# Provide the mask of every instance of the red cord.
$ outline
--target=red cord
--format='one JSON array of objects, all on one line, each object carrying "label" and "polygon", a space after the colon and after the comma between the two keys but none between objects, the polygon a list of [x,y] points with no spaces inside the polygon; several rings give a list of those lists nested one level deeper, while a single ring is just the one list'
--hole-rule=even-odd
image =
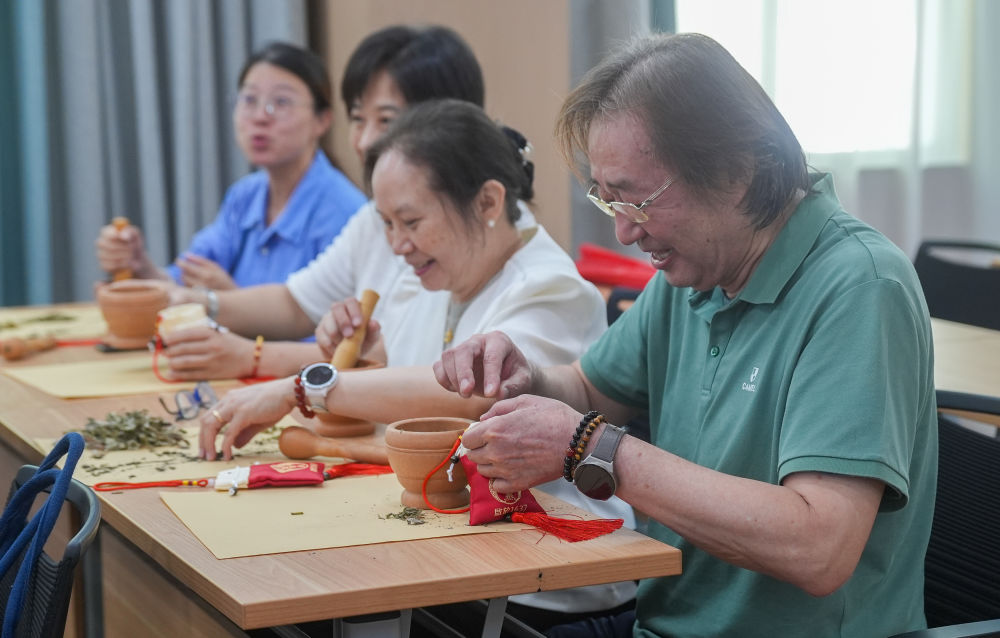
[{"label": "red cord", "polygon": [[427,484],[432,476],[449,462],[461,442],[461,435],[458,436],[451,449],[442,462],[438,464],[435,468],[430,471],[423,481],[422,486],[422,496],[425,503],[429,508],[436,512],[446,514],[456,514],[466,512],[470,510],[471,505],[459,509],[449,510],[439,509],[430,502],[427,495]]},{"label": "red cord", "polygon": [[181,486],[204,487],[208,486],[209,479],[183,479],[181,480],[158,481],[144,482],[103,482],[97,483],[92,487],[96,491],[109,491],[144,488],[151,487],[176,487]]}]

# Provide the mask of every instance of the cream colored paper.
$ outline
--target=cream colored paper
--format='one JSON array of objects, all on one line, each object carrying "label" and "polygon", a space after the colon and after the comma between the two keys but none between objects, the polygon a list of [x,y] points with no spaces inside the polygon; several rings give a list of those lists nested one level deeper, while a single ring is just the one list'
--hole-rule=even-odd
[{"label": "cream colored paper", "polygon": [[[425,524],[411,525],[402,520],[385,516],[401,512],[400,496],[402,489],[394,475],[344,477],[325,482],[322,486],[285,488],[264,488],[243,491],[234,497],[223,492],[191,491],[160,492],[161,498],[203,544],[219,559],[459,535],[523,530],[532,528],[524,524],[504,522],[475,526],[468,525],[469,514],[440,514],[430,511],[424,513]],[[547,494],[532,490],[540,505],[551,515],[579,518],[595,518],[592,514],[573,507]]]},{"label": "cream colored paper", "polygon": [[[152,355],[147,352],[138,354],[109,353],[106,359],[91,361],[30,366],[6,367],[0,368],[1,372],[59,398],[90,398],[152,393],[172,393],[193,388],[195,382],[184,382],[172,383],[159,380],[152,371]],[[160,357],[160,369],[162,374],[166,374],[166,357]]]},{"label": "cream colored paper", "polygon": [[[278,449],[278,436],[284,427],[297,424],[290,416],[286,416],[272,429],[258,434],[244,448],[234,448],[234,459],[230,461],[206,461],[198,459],[198,428],[196,424],[183,429],[187,447],[166,447],[151,449],[111,451],[103,454],[90,449],[85,449],[74,472],[74,478],[90,486],[100,482],[141,482],[209,478],[214,478],[219,472],[236,466],[288,460]],[[43,451],[51,450],[58,440],[52,439],[36,439],[35,444]],[[333,460],[317,457],[319,461],[330,462]]]},{"label": "cream colored paper", "polygon": [[[97,306],[58,307],[28,307],[0,309],[0,341],[5,339],[52,336],[58,339],[75,339],[98,338],[107,333],[107,326]],[[38,321],[33,320],[55,314],[68,317],[65,319]]]}]

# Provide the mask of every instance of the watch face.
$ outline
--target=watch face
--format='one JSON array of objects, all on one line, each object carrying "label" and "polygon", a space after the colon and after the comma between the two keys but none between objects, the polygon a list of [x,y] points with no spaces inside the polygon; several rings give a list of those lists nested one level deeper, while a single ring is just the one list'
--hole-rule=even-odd
[{"label": "watch face", "polygon": [[329,365],[322,364],[312,366],[306,370],[304,377],[305,382],[314,387],[320,387],[327,383],[334,377],[335,371],[333,367]]},{"label": "watch face", "polygon": [[606,500],[614,494],[616,487],[616,483],[613,475],[605,469],[597,465],[581,463],[576,469],[574,475],[574,482],[576,486],[582,493],[590,498],[598,500]]}]

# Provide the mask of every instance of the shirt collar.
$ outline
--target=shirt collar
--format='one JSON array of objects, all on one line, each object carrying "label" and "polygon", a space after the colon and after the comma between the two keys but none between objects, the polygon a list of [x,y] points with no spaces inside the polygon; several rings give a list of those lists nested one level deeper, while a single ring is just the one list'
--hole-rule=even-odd
[{"label": "shirt collar", "polygon": [[[310,222],[308,215],[287,215],[282,213],[271,227],[264,226],[269,190],[269,184],[258,195],[263,199],[259,215],[248,214],[243,217],[241,226],[244,231],[256,227],[260,227],[264,235],[277,234],[286,240],[293,241],[306,235],[306,224]],[[326,155],[318,149],[308,169],[294,189],[285,207],[286,211],[301,206],[300,200],[308,196],[311,184],[322,182],[322,176],[333,169]],[[267,177],[265,172],[264,178],[266,183]]]},{"label": "shirt collar", "polygon": [[[810,174],[811,187],[809,192],[798,205],[753,272],[746,286],[732,301],[741,300],[749,303],[762,304],[775,302],[795,272],[806,258],[827,221],[841,208],[835,194],[832,175],[824,173]],[[716,288],[701,292],[692,290],[688,300],[690,305],[699,315],[707,313],[708,319],[715,311],[728,304],[721,301],[726,298],[720,292],[716,295]]]}]

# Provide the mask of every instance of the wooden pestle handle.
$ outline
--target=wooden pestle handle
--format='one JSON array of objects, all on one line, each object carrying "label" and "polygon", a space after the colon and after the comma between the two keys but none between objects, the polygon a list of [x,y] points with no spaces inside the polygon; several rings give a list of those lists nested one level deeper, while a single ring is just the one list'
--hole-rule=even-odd
[{"label": "wooden pestle handle", "polygon": [[[123,268],[113,273],[112,278],[113,281],[117,281],[131,279],[133,276],[132,270],[128,268]],[[117,216],[112,219],[112,224],[116,230],[121,231],[129,226],[129,221],[126,217]]]},{"label": "wooden pestle handle", "polygon": [[385,446],[372,440],[340,439],[321,436],[306,428],[298,426],[289,426],[284,429],[279,438],[279,449],[286,456],[292,459],[307,459],[315,456],[338,457],[350,459],[365,463],[388,465],[388,459]]},{"label": "wooden pestle handle", "polygon": [[379,297],[378,293],[370,289],[365,289],[362,294],[360,302],[362,314],[362,320],[361,324],[350,337],[344,339],[336,346],[331,362],[333,366],[339,370],[353,368],[357,363],[367,330],[367,326]]},{"label": "wooden pestle handle", "polygon": [[57,342],[54,337],[50,336],[46,337],[21,339],[23,338],[13,338],[3,341],[2,348],[3,355],[6,360],[12,361],[17,360],[34,353],[51,349],[57,346]]}]

